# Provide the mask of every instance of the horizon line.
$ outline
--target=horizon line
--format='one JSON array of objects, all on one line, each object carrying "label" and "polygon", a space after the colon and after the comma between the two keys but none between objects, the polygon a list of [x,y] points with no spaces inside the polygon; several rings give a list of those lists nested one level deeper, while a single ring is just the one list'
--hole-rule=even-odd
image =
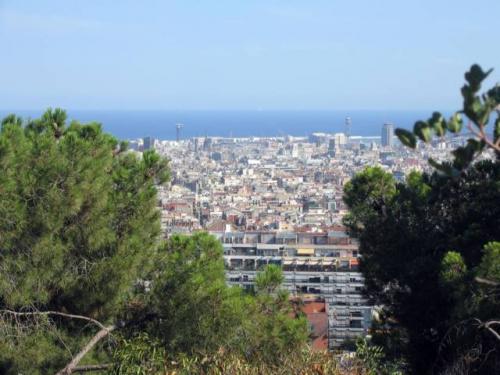
[{"label": "horizon line", "polygon": [[[187,109],[172,109],[152,108],[124,109],[108,108],[104,109],[82,108],[68,108],[56,106],[49,106],[44,108],[0,108],[0,112],[40,112],[38,111],[44,112],[49,109],[54,109],[59,108],[68,112],[70,111],[93,112],[382,112],[386,111],[405,112],[411,112],[436,111],[436,109],[423,108],[411,109],[393,109],[389,108],[379,109],[362,108],[352,109],[339,109],[317,108],[310,108],[312,109],[302,108],[299,109],[295,108],[288,109],[272,108],[258,108],[254,109],[246,108],[226,109],[222,108],[216,109],[205,109],[201,108]],[[445,109],[441,109],[442,112],[454,112],[458,110]]]}]

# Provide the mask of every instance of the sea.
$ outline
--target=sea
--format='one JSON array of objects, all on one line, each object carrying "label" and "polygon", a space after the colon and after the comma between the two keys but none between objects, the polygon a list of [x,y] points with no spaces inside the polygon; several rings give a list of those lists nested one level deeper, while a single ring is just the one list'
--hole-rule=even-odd
[{"label": "sea", "polygon": [[[187,111],[161,110],[67,110],[68,118],[86,123],[95,121],[101,123],[105,130],[120,139],[135,139],[147,136],[162,140],[176,140],[176,124],[183,124],[180,134],[181,139],[205,136],[236,137],[266,137],[290,135],[295,136],[307,136],[314,132],[327,132],[332,133],[345,131],[345,117],[351,117],[351,135],[366,136],[380,136],[383,124],[387,122],[393,123],[394,127],[411,128],[417,120],[428,119],[433,111],[357,110],[293,110],[289,111],[265,110],[194,110]],[[10,113],[14,113],[26,119],[39,117],[43,112],[42,110],[20,110],[14,111],[0,110],[0,118],[4,117]]]}]

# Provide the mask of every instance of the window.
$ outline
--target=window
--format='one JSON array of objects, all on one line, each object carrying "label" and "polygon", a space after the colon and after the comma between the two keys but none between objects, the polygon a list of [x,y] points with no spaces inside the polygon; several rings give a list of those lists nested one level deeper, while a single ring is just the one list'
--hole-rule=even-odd
[{"label": "window", "polygon": [[361,322],[362,324],[361,320],[351,320],[349,325],[351,329],[352,328],[363,328]]}]

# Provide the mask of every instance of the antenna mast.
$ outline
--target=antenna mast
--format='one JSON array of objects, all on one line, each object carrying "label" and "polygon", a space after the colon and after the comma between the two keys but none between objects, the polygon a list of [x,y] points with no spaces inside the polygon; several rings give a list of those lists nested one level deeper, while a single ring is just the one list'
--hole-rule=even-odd
[{"label": "antenna mast", "polygon": [[177,142],[180,141],[180,133],[182,128],[184,128],[184,124],[180,123],[177,123],[176,126],[176,138]]}]

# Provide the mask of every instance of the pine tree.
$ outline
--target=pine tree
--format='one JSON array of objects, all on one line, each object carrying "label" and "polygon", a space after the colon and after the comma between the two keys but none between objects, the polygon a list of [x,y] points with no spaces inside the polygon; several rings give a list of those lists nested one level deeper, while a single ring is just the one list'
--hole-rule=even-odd
[{"label": "pine tree", "polygon": [[[155,184],[166,182],[169,174],[167,162],[151,151],[141,156],[126,151],[126,146],[104,132],[98,123],[83,125],[76,122],[66,123],[66,113],[59,109],[49,110],[39,119],[25,122],[12,114],[3,120],[0,136],[0,308],[3,312],[2,327],[4,333],[17,332],[14,337],[0,334],[0,372],[5,373],[53,373],[68,363],[68,350],[76,352],[91,333],[87,321],[77,321],[58,315],[10,315],[6,310],[27,313],[50,311],[81,315],[107,324],[114,321],[125,299],[157,251],[160,231]],[[45,333],[31,331],[34,320],[45,327]]]}]

